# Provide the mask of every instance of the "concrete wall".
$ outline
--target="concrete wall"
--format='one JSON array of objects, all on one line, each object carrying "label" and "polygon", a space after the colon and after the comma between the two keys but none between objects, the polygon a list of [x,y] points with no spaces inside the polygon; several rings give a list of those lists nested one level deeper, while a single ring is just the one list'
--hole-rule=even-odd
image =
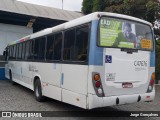
[{"label": "concrete wall", "polygon": [[19,39],[29,34],[32,34],[33,33],[33,29],[32,28],[28,28],[24,26],[13,25],[5,24],[0,23],[0,80],[1,80],[5,79],[4,74],[4,64],[5,64],[4,60],[2,56],[6,46],[11,42]]},{"label": "concrete wall", "polygon": [[16,40],[21,38],[29,34],[33,33],[33,29],[25,27],[26,26],[22,26],[14,25],[4,24],[0,23],[0,55],[2,55],[4,50],[8,43],[9,43]]}]

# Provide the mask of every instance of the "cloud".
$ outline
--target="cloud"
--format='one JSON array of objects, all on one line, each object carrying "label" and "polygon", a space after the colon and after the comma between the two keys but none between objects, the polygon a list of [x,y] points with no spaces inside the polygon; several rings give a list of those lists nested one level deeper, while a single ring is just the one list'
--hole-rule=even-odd
[{"label": "cloud", "polygon": [[75,11],[81,11],[82,4],[82,0],[64,0],[64,9]]}]

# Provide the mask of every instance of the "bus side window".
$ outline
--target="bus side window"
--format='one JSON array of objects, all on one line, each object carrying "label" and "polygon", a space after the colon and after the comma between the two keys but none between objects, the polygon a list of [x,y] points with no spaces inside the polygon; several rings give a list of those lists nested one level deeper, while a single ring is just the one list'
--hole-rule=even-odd
[{"label": "bus side window", "polygon": [[6,55],[6,61],[10,60],[9,59],[9,56],[10,48],[8,47]]},{"label": "bus side window", "polygon": [[20,43],[19,46],[18,55],[18,59],[22,59],[22,43]]},{"label": "bus side window", "polygon": [[26,43],[23,43],[22,48],[22,58],[24,61],[25,57],[25,49]]},{"label": "bus side window", "polygon": [[46,38],[44,37],[39,37],[41,38],[37,38],[34,43],[34,59],[37,60],[44,60],[45,56],[45,42]]},{"label": "bus side window", "polygon": [[10,58],[11,47],[8,47],[8,61]]},{"label": "bus side window", "polygon": [[54,60],[60,60],[61,59],[61,55],[62,43],[62,33],[58,33],[56,34],[55,35],[54,51]]},{"label": "bus side window", "polygon": [[87,59],[88,44],[89,34],[89,29],[88,25],[86,26],[84,26],[76,29],[76,42],[77,52],[75,52],[76,58],[75,56],[76,60],[77,61],[86,61]]},{"label": "bus side window", "polygon": [[46,48],[47,46],[46,51],[46,60],[52,60],[53,59],[54,49],[54,35],[48,35],[47,38],[47,44]]},{"label": "bus side window", "polygon": [[10,60],[14,59],[13,58],[13,46],[10,46],[9,57]]},{"label": "bus side window", "polygon": [[73,30],[68,30],[65,32],[64,43],[63,58],[65,60],[70,60],[70,61],[74,60],[74,51],[75,37],[75,29],[71,29]]},{"label": "bus side window", "polygon": [[46,41],[45,43],[46,38],[45,37],[41,37],[39,41],[39,45],[38,58],[40,60],[44,60],[45,56],[45,45]]},{"label": "bus side window", "polygon": [[13,59],[16,59],[16,45],[14,45],[13,48]]},{"label": "bus side window", "polygon": [[16,47],[16,59],[18,59],[18,54],[19,48],[19,44],[17,44]]},{"label": "bus side window", "polygon": [[29,53],[28,60],[34,59],[33,58],[33,49],[34,41],[32,39],[29,43],[29,47],[30,45],[29,49]]},{"label": "bus side window", "polygon": [[39,40],[37,39],[35,39],[34,44],[34,59],[37,60],[38,58],[38,54],[39,44]]},{"label": "bus side window", "polygon": [[27,43],[26,41],[26,46],[25,51],[26,49],[25,54],[25,60],[27,60],[29,56],[30,45],[30,41],[28,41]]}]

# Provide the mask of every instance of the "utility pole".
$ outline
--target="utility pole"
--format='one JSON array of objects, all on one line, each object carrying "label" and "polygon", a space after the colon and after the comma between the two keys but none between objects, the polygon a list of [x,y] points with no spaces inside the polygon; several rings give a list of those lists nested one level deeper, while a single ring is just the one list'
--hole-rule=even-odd
[{"label": "utility pole", "polygon": [[63,9],[63,0],[62,1],[62,11]]}]

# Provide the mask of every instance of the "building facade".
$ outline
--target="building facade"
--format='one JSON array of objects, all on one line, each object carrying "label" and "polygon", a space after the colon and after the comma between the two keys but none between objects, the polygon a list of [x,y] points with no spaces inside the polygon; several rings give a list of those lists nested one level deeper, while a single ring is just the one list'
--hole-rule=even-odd
[{"label": "building facade", "polygon": [[44,29],[47,28],[55,26],[60,24],[77,18],[82,16],[82,14],[77,12],[68,11],[55,8],[48,7],[37,5],[26,3],[14,0],[0,0],[0,80],[5,79],[4,74],[5,60],[4,62],[3,52],[8,44],[13,41],[17,40],[25,36]]}]

